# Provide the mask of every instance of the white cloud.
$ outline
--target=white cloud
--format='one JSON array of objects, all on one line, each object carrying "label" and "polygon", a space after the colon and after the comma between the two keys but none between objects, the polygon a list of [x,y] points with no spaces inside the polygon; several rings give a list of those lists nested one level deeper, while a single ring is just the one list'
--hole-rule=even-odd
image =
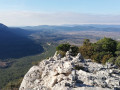
[{"label": "white cloud", "polygon": [[73,13],[69,13],[71,12],[67,13],[68,12],[63,13],[46,13],[30,12],[1,12],[0,15],[0,23],[7,24],[5,25],[12,26],[25,26],[34,25],[32,26],[37,25],[54,25],[69,24],[120,24],[120,15],[95,15],[89,14]]}]

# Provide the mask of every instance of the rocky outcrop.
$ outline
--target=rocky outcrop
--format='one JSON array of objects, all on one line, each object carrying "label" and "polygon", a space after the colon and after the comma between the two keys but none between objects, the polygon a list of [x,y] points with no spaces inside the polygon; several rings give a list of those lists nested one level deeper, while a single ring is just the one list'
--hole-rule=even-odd
[{"label": "rocky outcrop", "polygon": [[48,59],[41,61],[38,66],[33,66],[27,73],[24,77],[24,78],[19,89],[20,90],[120,90],[120,71],[118,68],[117,70],[115,65],[114,67],[112,64],[107,63],[107,65],[103,65],[93,62],[92,63],[90,59],[84,60],[80,53],[75,57],[73,57],[71,56],[69,51],[68,50],[65,57],[61,57],[61,55],[56,52],[54,56]]}]

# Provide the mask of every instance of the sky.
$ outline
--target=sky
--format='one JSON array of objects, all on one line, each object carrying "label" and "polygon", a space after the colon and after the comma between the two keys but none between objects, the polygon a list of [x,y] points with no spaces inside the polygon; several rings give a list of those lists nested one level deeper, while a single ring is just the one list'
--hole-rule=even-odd
[{"label": "sky", "polygon": [[73,24],[115,24],[120,25],[120,0],[0,0],[0,23],[2,23],[9,26],[29,26],[46,25],[54,25]]}]

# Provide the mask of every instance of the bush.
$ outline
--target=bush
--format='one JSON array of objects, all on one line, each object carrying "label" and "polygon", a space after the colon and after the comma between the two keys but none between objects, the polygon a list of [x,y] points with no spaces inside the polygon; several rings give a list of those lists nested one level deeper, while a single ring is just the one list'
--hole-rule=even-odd
[{"label": "bush", "polygon": [[117,50],[120,51],[120,42],[118,42],[117,45]]},{"label": "bush", "polygon": [[120,56],[120,51],[116,51],[115,54],[118,56]]},{"label": "bush", "polygon": [[[106,37],[100,40],[95,43],[91,43],[89,39],[85,39],[83,42],[83,45],[78,48],[77,46],[71,46],[71,45],[67,43],[65,44],[61,44],[57,47],[56,48],[57,51],[63,56],[65,56],[66,51],[69,51],[71,48],[71,54],[72,56],[76,56],[78,52],[80,52],[84,58],[89,59],[91,59],[96,62],[99,63],[105,64],[107,62],[112,62],[114,64],[118,64],[116,65],[120,66],[119,63],[120,62],[118,57],[117,61],[116,59],[117,58],[115,57],[120,55],[120,42],[118,42],[110,38],[106,38]],[[76,68],[78,68],[77,66]],[[116,51],[117,50],[119,51]]]},{"label": "bush", "polygon": [[79,48],[80,53],[87,59],[91,58],[92,54],[93,56],[94,50],[93,43],[92,45],[88,39],[85,39],[83,45],[80,47]]},{"label": "bush", "polygon": [[[111,56],[112,58],[112,54],[109,52],[102,52],[98,53],[97,51],[97,53],[95,52],[91,58],[96,62],[99,63],[103,63],[104,64]],[[108,57],[109,57],[109,58],[108,59]]]},{"label": "bush", "polygon": [[72,56],[76,56],[78,54],[79,50],[80,49],[76,46],[72,46],[70,47],[72,51],[71,54]]},{"label": "bush", "polygon": [[61,54],[62,57],[64,57],[66,53],[67,52],[62,51],[58,51],[58,54]]},{"label": "bush", "polygon": [[84,39],[83,44],[84,45],[90,45],[91,44],[89,39]]},{"label": "bush", "polygon": [[118,57],[117,58],[115,62],[115,63],[119,68],[120,66],[120,56]]},{"label": "bush", "polygon": [[116,47],[117,43],[116,41],[110,38],[104,38],[100,40],[95,44],[99,45],[101,45],[99,46],[103,48],[100,48],[106,52],[110,52],[114,53],[116,51]]},{"label": "bush", "polygon": [[109,54],[108,55],[104,55],[104,56],[101,62],[103,63],[101,64],[104,64],[113,56]]},{"label": "bush", "polygon": [[116,57],[115,59],[115,57],[111,57],[108,61],[109,62],[115,64]]},{"label": "bush", "polygon": [[100,63],[101,61],[101,55],[100,57],[99,53],[97,53],[93,55],[92,55],[91,59],[92,58],[94,62]]},{"label": "bush", "polygon": [[65,51],[63,52],[69,51],[71,45],[68,43],[64,44],[61,44],[58,46],[56,48],[57,51]]},{"label": "bush", "polygon": [[72,56],[76,56],[79,51],[79,48],[78,47],[73,45],[71,47],[71,45],[67,43],[68,44],[61,44],[56,47],[56,49],[58,52],[59,53],[63,56],[65,56],[65,53],[71,49],[71,54]]}]

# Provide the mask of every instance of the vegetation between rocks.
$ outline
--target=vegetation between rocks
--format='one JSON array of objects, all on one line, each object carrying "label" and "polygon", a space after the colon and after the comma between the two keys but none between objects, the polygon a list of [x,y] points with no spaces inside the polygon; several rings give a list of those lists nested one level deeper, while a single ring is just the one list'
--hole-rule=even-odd
[{"label": "vegetation between rocks", "polygon": [[89,39],[85,39],[82,46],[78,47],[73,45],[68,44],[70,43],[60,44],[60,45],[56,47],[56,49],[58,52],[59,53],[63,56],[65,55],[66,51],[71,50],[71,55],[74,56],[79,52],[81,53],[83,57],[87,59],[91,59],[95,62],[105,64],[107,62],[113,63],[114,64],[120,67],[120,42],[118,42],[110,38],[108,38],[104,37],[104,38],[99,40],[95,43],[91,43]]}]

